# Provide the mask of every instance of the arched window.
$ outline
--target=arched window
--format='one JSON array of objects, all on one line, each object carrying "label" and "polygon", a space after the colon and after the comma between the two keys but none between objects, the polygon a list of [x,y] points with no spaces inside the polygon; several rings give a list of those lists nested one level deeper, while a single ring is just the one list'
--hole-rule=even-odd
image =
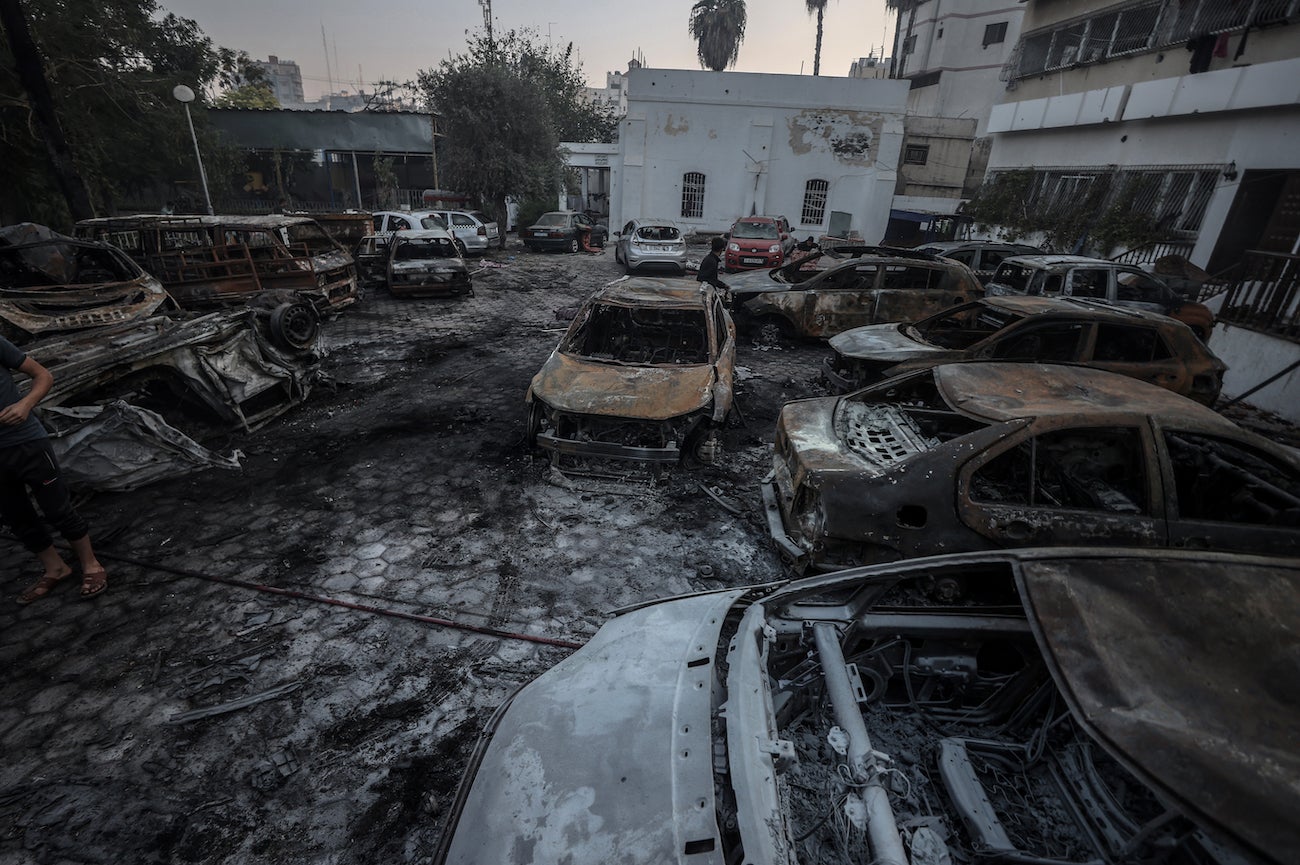
[{"label": "arched window", "polygon": [[828,181],[821,179],[811,179],[806,184],[800,223],[804,225],[821,226],[824,222],[829,185]]},{"label": "arched window", "polygon": [[705,187],[705,174],[697,172],[688,172],[683,175],[681,215],[682,218],[700,219],[703,215],[703,206]]}]

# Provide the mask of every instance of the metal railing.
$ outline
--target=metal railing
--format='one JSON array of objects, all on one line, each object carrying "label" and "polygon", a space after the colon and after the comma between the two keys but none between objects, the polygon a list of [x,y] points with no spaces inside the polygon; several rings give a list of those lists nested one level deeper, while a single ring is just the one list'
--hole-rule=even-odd
[{"label": "metal railing", "polygon": [[1119,263],[1139,266],[1145,264],[1153,264],[1160,259],[1169,256],[1178,256],[1184,258],[1190,258],[1195,245],[1193,241],[1171,240],[1161,240],[1148,242],[1127,250],[1120,254],[1112,257],[1111,260]]},{"label": "metal railing", "polygon": [[1300,256],[1275,252],[1249,251],[1244,254],[1239,274],[1228,289],[1218,316],[1220,321],[1300,343]]}]

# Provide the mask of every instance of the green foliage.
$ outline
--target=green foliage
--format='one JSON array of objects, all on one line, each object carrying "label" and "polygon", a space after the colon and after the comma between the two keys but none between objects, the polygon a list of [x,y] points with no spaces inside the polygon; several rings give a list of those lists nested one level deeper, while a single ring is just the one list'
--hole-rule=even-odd
[{"label": "green foliage", "polygon": [[396,194],[398,186],[398,179],[393,169],[394,159],[388,156],[380,156],[376,154],[373,164],[378,209],[393,209],[396,205]]},{"label": "green foliage", "polygon": [[518,224],[522,227],[528,227],[535,223],[542,214],[555,210],[557,205],[557,197],[553,194],[548,197],[536,197],[525,199],[520,203],[518,213]]},{"label": "green foliage", "polygon": [[214,101],[214,107],[271,110],[277,109],[281,107],[271,88],[265,84],[247,84],[225,92]]},{"label": "green foliage", "polygon": [[747,12],[744,0],[698,0],[691,9],[688,25],[690,35],[697,41],[697,55],[702,67],[720,72],[736,63],[747,21]]},{"label": "green foliage", "polygon": [[494,39],[478,33],[470,39],[466,52],[443,61],[437,69],[421,71],[418,84],[426,102],[438,116],[440,173],[443,186],[474,196],[503,223],[505,195],[516,195],[523,199],[553,197],[565,176],[560,142],[609,142],[616,134],[616,123],[610,109],[586,101],[583,77],[571,45],[549,46],[532,30],[512,30]]},{"label": "green foliage", "polygon": [[[247,68],[247,55],[215,47],[193,21],[164,13],[155,0],[23,0],[30,27],[44,59],[45,70],[77,167],[87,182],[96,211],[111,212],[119,200],[132,196],[166,200],[171,183],[186,182],[200,200],[193,149],[182,106],[171,96],[174,85],[186,84],[201,94],[206,88],[256,79],[258,73]],[[0,185],[5,191],[7,217],[36,219],[66,229],[69,217],[54,182],[25,92],[19,82],[7,39],[0,39]],[[222,153],[197,102],[192,107],[215,194],[227,184],[229,176],[213,170],[215,163],[236,164],[236,155]]]}]

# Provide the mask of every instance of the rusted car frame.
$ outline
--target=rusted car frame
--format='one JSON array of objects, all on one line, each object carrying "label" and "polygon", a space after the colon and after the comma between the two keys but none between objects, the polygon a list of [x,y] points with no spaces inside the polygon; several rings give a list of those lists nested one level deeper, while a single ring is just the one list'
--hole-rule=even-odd
[{"label": "rusted car frame", "polygon": [[441,229],[395,232],[387,243],[386,281],[390,294],[400,298],[415,298],[469,296],[474,294],[471,275],[454,239],[449,233]]},{"label": "rusted car frame", "polygon": [[983,290],[974,274],[961,263],[910,251],[873,247],[856,250],[853,257],[821,270],[811,269],[807,258],[794,261],[779,268],[729,277],[727,281],[741,328],[761,334],[767,329],[788,337],[827,338],[854,327],[885,322],[912,321],[983,296]]},{"label": "rusted car frame", "polygon": [[1220,392],[1226,365],[1183,323],[1162,315],[1083,299],[1018,297],[987,297],[912,323],[882,324],[852,329],[830,339],[831,355],[826,361],[825,375],[842,393],[900,374],[947,363],[986,360],[1075,364],[1116,372],[1155,384],[1211,406]]},{"label": "rusted car frame", "polygon": [[778,418],[773,471],[762,484],[770,532],[782,556],[797,570],[832,570],[864,563],[956,551],[1053,544],[1197,547],[1288,555],[1300,554],[1300,457],[1243,429],[1207,408],[1156,386],[1111,373],[1074,367],[970,362],[900,376],[841,398],[804,400],[786,404]]},{"label": "rusted car frame", "polygon": [[612,460],[651,464],[676,463],[688,457],[712,463],[721,449],[720,433],[732,405],[736,330],[716,291],[672,280],[624,277],[596,293],[584,303],[560,343],[531,382],[528,393],[530,442],[552,454],[559,467],[583,469],[582,460]]},{"label": "rusted car frame", "polygon": [[358,282],[353,257],[316,222],[305,216],[196,216],[140,215],[82,220],[76,227],[77,236],[108,242],[124,251],[146,270],[158,278],[182,307],[200,309],[242,303],[261,294],[295,295],[310,301],[319,312],[336,312],[358,301]]},{"label": "rusted car frame", "polygon": [[173,304],[163,286],[120,251],[108,245],[65,237],[42,226],[27,224],[0,229],[0,334],[18,344],[39,336],[83,330],[144,318]]}]

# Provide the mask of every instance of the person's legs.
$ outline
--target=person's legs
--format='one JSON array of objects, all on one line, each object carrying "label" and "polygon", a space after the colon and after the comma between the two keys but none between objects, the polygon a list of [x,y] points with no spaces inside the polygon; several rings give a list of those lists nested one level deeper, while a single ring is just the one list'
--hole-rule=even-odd
[{"label": "person's legs", "polygon": [[[47,440],[31,443],[29,458],[24,461],[20,475],[23,482],[32,489],[32,494],[45,517],[69,543],[78,559],[82,575],[82,596],[96,595],[107,587],[105,570],[95,556],[88,534],[87,524],[72,506],[69,492]],[[62,563],[61,557],[51,547],[49,552]]]},{"label": "person's legs", "polygon": [[51,539],[32,505],[18,469],[25,457],[11,449],[0,450],[0,520],[10,528],[23,546],[35,554],[44,569],[42,576],[18,596],[19,603],[29,603],[45,596],[58,581],[70,575],[71,570],[52,545]]}]

